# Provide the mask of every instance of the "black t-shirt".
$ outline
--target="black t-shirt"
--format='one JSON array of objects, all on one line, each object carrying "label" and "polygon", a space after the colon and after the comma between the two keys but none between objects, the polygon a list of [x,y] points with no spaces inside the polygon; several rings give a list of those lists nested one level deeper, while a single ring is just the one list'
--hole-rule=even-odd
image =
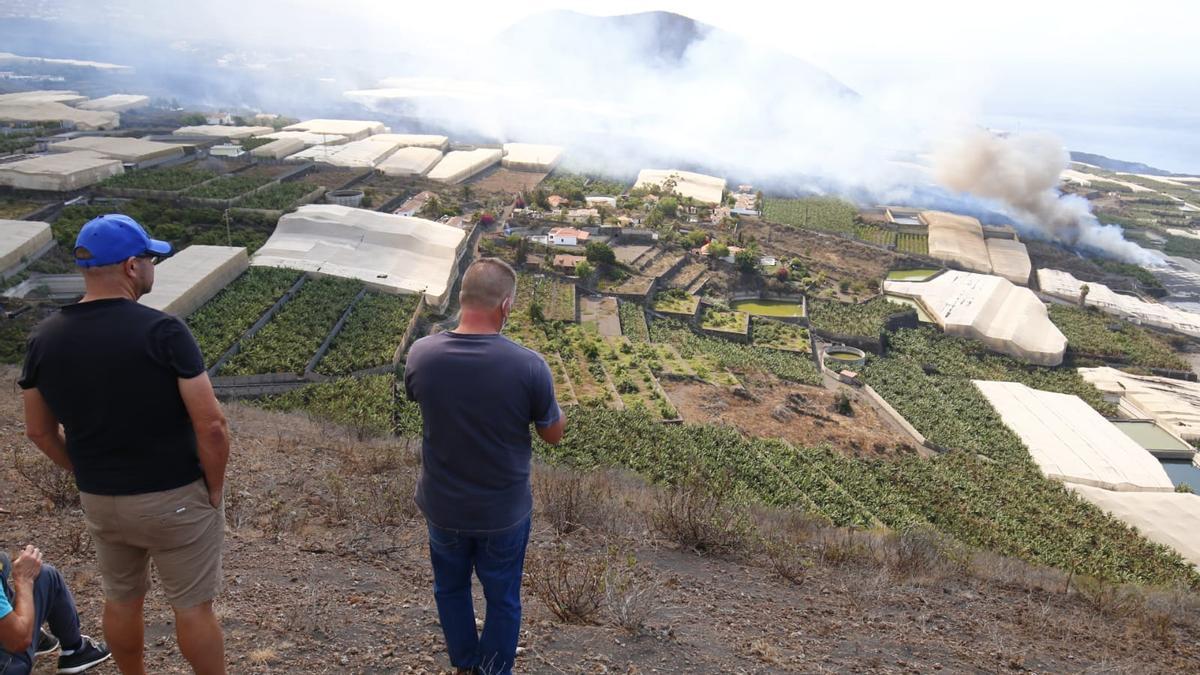
[{"label": "black t-shirt", "polygon": [[25,364],[19,383],[23,389],[37,388],[65,429],[67,448],[79,490],[90,494],[111,495],[141,494],[178,488],[201,477],[195,433],[178,389],[178,378],[192,378],[205,372],[204,359],[195,341],[182,320],[126,299],[105,299],[68,306],[43,321],[30,336]]}]

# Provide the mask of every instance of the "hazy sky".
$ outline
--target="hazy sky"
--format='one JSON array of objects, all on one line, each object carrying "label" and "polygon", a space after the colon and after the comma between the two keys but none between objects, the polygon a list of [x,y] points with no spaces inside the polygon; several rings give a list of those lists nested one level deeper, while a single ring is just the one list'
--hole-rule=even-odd
[{"label": "hazy sky", "polygon": [[542,0],[402,2],[371,0],[290,0],[286,2],[226,0],[200,2],[128,0],[0,0],[0,8],[70,8],[63,15],[89,16],[86,20],[134,25],[187,38],[228,37],[246,44],[351,47],[423,46],[430,50],[452,50],[455,43],[482,41],[532,13],[565,8],[600,16],[661,9],[681,13],[804,59],[867,96],[918,106],[952,102],[957,110],[976,111],[980,123],[1003,128],[1044,129],[1060,134],[1071,148],[1118,154],[1123,158],[1164,164],[1163,168],[1200,172],[1200,53],[1194,34],[1200,29],[1200,3],[1183,0],[1091,1],[1010,0],[992,3],[908,0],[825,2],[678,0]]}]

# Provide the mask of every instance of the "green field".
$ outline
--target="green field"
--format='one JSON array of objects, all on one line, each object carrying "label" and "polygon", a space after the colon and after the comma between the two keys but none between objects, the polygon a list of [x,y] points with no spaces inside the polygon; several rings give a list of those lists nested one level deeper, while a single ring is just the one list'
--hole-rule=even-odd
[{"label": "green field", "polygon": [[800,301],[786,300],[758,299],[756,300],[740,300],[730,303],[733,309],[756,316],[794,318],[804,318],[803,306]]},{"label": "green field", "polygon": [[811,197],[800,199],[766,199],[762,216],[765,220],[807,229],[818,230],[854,237],[858,228],[857,219],[858,209],[854,204],[834,197]]}]

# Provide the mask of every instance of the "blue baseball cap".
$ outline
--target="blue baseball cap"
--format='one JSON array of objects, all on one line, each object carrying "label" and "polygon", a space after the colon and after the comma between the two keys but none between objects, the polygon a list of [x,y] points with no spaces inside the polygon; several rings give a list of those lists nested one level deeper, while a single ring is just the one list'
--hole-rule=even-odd
[{"label": "blue baseball cap", "polygon": [[133,219],[123,214],[107,214],[95,218],[85,224],[79,232],[74,253],[76,264],[81,267],[98,267],[119,263],[131,257],[147,255],[167,256],[172,253],[172,246],[167,242],[150,238],[142,226]]}]

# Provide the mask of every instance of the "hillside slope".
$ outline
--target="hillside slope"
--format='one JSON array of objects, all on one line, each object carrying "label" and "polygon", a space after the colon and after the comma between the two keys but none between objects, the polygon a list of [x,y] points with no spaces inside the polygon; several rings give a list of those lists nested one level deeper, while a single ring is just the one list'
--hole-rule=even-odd
[{"label": "hillside slope", "polygon": [[[1070,585],[1063,574],[989,556],[958,564],[927,542],[825,529],[773,513],[732,514],[733,520],[748,518],[770,544],[768,554],[750,538],[721,555],[700,555],[672,542],[656,519],[690,512],[666,509],[664,497],[623,474],[578,475],[540,467],[534,484],[538,500],[525,595],[526,615],[518,671],[540,673],[650,672],[985,671],[989,670],[1195,672],[1200,665],[1200,613],[1194,597]],[[303,418],[233,405],[228,408],[235,437],[227,507],[226,589],[219,602],[232,672],[439,672],[446,664],[432,596],[424,529],[410,502],[418,462],[410,442],[361,439]],[[93,549],[82,531],[77,507],[53,508],[22,472],[54,494],[57,475],[24,438],[14,369],[0,372],[0,512],[5,520],[0,546],[10,551],[27,542],[38,543],[75,589],[87,632],[99,634],[100,594]],[[587,626],[558,621],[535,591],[561,567],[572,587],[583,586],[586,567],[609,579],[612,591]],[[149,668],[153,672],[184,672],[163,598],[156,591],[147,603]],[[619,626],[611,608],[625,600],[624,624],[645,623],[638,636]],[[784,540],[796,557],[783,558],[775,545]],[[800,583],[781,579],[775,567],[786,567]],[[554,525],[566,522],[578,528],[561,536]]]}]

